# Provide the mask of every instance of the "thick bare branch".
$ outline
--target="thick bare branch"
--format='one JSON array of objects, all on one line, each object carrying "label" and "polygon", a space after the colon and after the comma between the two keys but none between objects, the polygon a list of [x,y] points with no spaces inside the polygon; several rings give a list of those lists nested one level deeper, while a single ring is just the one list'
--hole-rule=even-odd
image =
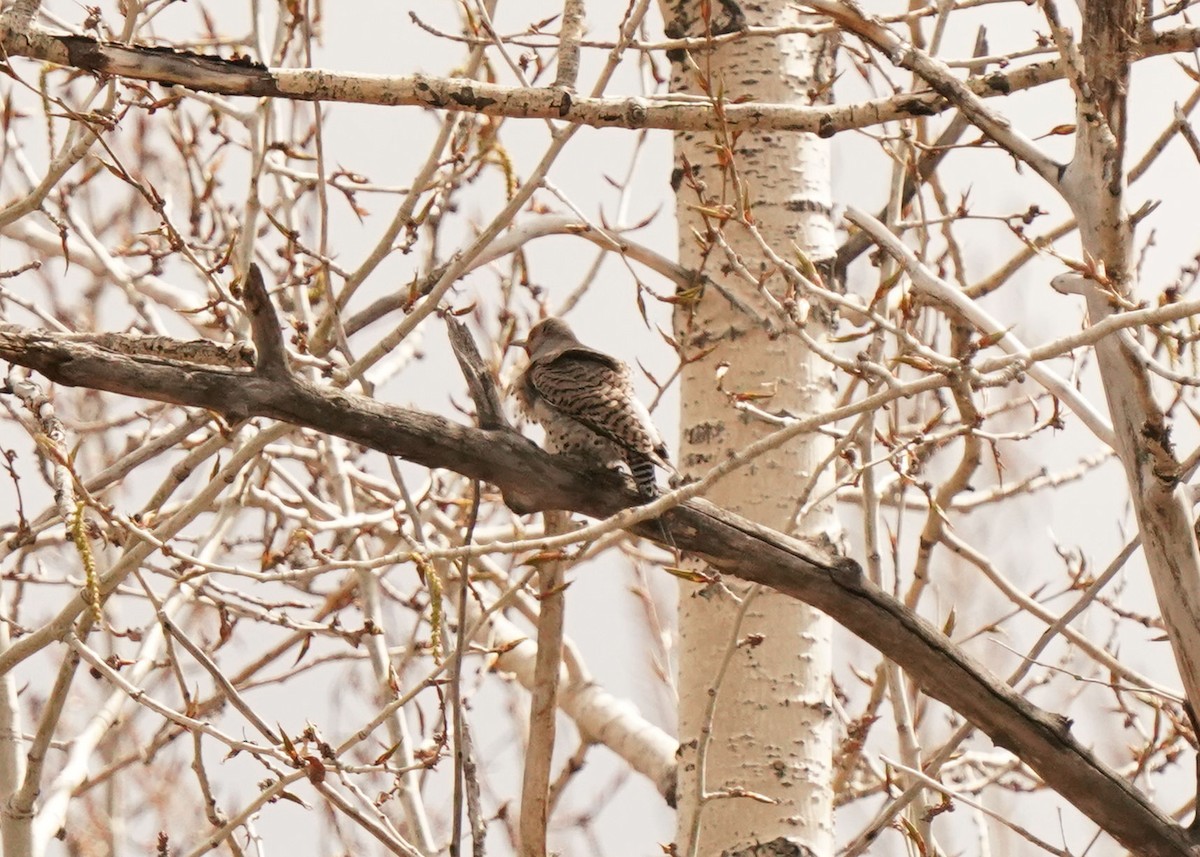
[{"label": "thick bare branch", "polygon": [[[905,669],[929,695],[949,705],[1022,760],[1113,837],[1144,855],[1189,855],[1188,833],[1164,816],[1118,774],[1104,766],[1071,736],[1069,721],[1038,709],[961,651],[938,630],[864,578],[855,562],[760,526],[699,500],[668,511],[664,518],[678,547],[702,558],[722,572],[765,585],[816,606]],[[566,509],[604,518],[636,501],[636,494],[615,474],[587,470],[547,454],[511,431],[473,429],[428,413],[396,407],[298,381],[275,383],[247,372],[147,363],[84,343],[58,342],[52,335],[26,332],[7,326],[0,336],[0,357],[38,370],[55,382],[207,408],[237,419],[260,415],[327,432],[430,467],[443,467],[499,486],[515,509]],[[37,651],[27,640],[19,640],[0,659],[0,676]],[[638,526],[638,533],[652,539],[659,535],[658,525],[649,521]]]},{"label": "thick bare branch", "polygon": [[[112,44],[82,36],[53,34],[38,30],[15,29],[0,20],[0,44],[10,57],[28,57],[101,74],[177,86],[218,94],[385,105],[403,105],[522,118],[555,119],[596,127],[655,128],[678,130],[795,130],[829,136],[844,130],[869,127],[898,118],[935,115],[955,105],[935,91],[908,93],[889,98],[821,108],[752,102],[723,105],[719,114],[708,100],[586,97],[553,88],[533,89],[504,86],[469,79],[416,75],[355,74],[319,69],[270,68],[244,60],[233,60],[165,48]],[[978,98],[1005,95],[1064,77],[1062,61],[1045,61],[979,77],[961,85]],[[1185,28],[1161,34],[1150,34],[1141,42],[1141,55],[1146,58],[1200,46],[1200,28]]]}]

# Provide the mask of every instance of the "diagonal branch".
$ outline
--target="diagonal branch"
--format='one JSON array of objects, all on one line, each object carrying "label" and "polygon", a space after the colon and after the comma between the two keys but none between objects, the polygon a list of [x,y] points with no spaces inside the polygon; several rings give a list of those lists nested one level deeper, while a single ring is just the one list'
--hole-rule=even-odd
[{"label": "diagonal branch", "polygon": [[913,72],[936,92],[959,109],[971,122],[996,143],[1030,167],[1052,187],[1057,187],[1061,177],[1062,166],[1047,155],[1030,139],[1014,129],[1007,118],[987,107],[981,99],[942,62],[905,41],[883,23],[862,13],[855,4],[844,0],[804,0],[804,5],[831,18],[840,26],[852,32],[885,54],[893,64]]},{"label": "diagonal branch", "polygon": [[[677,547],[700,557],[722,572],[762,584],[824,610],[847,629],[891,658],[919,682],[923,691],[954,709],[1023,761],[1114,838],[1143,855],[1184,855],[1190,847],[1186,832],[1161,813],[1118,774],[1102,764],[1070,735],[1070,722],[1035,707],[969,657],[931,625],[864,578],[857,564],[814,545],[782,535],[699,500],[664,513]],[[251,372],[150,361],[103,350],[92,343],[65,341],[51,334],[0,326],[0,357],[37,370],[55,382],[210,409],[235,420],[258,415],[326,432],[426,466],[445,468],[498,486],[514,509],[525,512],[543,509],[567,509],[595,517],[606,517],[636,502],[636,495],[617,474],[589,470],[547,454],[510,429],[471,429],[430,413],[393,406],[297,380],[274,381]],[[69,621],[25,636],[0,656],[0,676],[69,630]],[[653,540],[661,533],[653,520],[637,526],[637,533]],[[85,603],[77,597],[68,613],[82,611]]]},{"label": "diagonal branch", "polygon": [[[1023,357],[1028,355],[1029,349],[1006,327],[975,302],[928,270],[910,249],[881,223],[869,214],[852,206],[847,210],[847,218],[899,262],[911,279],[917,291],[965,319],[982,334],[1007,353]],[[1115,443],[1113,429],[1104,415],[1097,410],[1088,399],[1067,381],[1045,365],[1030,361],[1029,375],[1069,408],[1096,437],[1111,448]]]}]

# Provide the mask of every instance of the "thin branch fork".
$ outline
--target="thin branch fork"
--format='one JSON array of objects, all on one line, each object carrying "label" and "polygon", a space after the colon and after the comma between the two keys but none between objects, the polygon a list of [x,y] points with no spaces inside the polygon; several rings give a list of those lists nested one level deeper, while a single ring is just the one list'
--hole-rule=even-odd
[{"label": "thin branch fork", "polygon": [[[1071,737],[1069,721],[1036,708],[970,658],[930,624],[864,578],[857,564],[815,545],[784,536],[698,499],[669,510],[660,519],[679,548],[702,558],[719,571],[765,585],[817,607],[908,671],[924,692],[948,705],[1028,764],[1046,782],[1121,843],[1143,855],[1180,855],[1192,853],[1189,835]],[[547,454],[509,428],[481,429],[460,425],[438,416],[316,386],[296,377],[278,380],[265,373],[147,361],[80,342],[6,325],[0,328],[0,358],[37,370],[54,382],[210,409],[237,421],[257,415],[336,435],[428,467],[446,468],[498,486],[515,511],[565,509],[602,519],[635,503],[637,497],[620,476]],[[78,597],[65,611],[67,623],[56,622],[19,640],[0,656],[1,676],[69,630],[71,620],[86,607]],[[247,278],[247,307],[264,315],[250,325],[257,336],[269,335],[271,311],[260,278]],[[649,520],[633,530],[652,540],[660,535],[659,522]],[[273,346],[262,340],[255,343],[260,354],[272,352]],[[108,580],[106,592],[120,582]]]}]

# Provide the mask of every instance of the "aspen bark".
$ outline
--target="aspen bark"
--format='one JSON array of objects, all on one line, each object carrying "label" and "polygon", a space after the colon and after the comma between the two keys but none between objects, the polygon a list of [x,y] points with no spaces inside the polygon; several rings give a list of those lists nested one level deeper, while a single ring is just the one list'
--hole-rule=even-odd
[{"label": "aspen bark", "polygon": [[[1123,463],[1150,576],[1188,701],[1194,711],[1200,700],[1200,554],[1194,534],[1191,491],[1184,482],[1184,469],[1174,452],[1170,418],[1157,401],[1149,370],[1123,338],[1114,335],[1097,342],[1096,358],[1116,435],[1116,450]],[[1063,192],[1078,221],[1084,254],[1094,267],[1092,288],[1084,289],[1091,324],[1097,324],[1120,312],[1119,299],[1134,304],[1138,297],[1133,221],[1125,205],[1125,157],[1130,64],[1140,20],[1139,4],[1127,0],[1107,3],[1089,2],[1083,6],[1083,25],[1078,47],[1079,70],[1074,82],[1077,104],[1076,154],[1063,175]]]},{"label": "aspen bark", "polygon": [[[835,250],[829,212],[829,154],[827,144],[810,134],[678,132],[675,164],[681,264],[718,282],[722,288],[680,298],[674,327],[683,358],[680,469],[686,477],[698,477],[772,428],[732,406],[737,397],[748,397],[765,410],[800,415],[827,410],[833,392],[828,369],[801,341],[798,328],[821,340],[830,322],[825,308],[806,304],[766,257],[763,242],[795,262],[795,248],[815,263],[832,258]],[[832,853],[830,665],[830,620],[819,611],[771,592],[755,593],[728,579],[721,585],[680,584],[680,757],[678,843],[679,854],[764,853],[768,843],[793,842],[819,855]],[[824,91],[827,47],[819,40],[793,34],[775,39],[755,39],[674,57],[672,90],[732,103],[744,95],[779,103],[810,104],[811,93]],[[805,535],[833,535],[833,508],[824,503],[796,521],[803,486],[816,498],[826,491],[826,475],[812,479],[830,450],[828,438],[813,434],[795,440],[718,483],[708,498],[770,527]],[[702,4],[682,2],[668,9],[668,34],[694,37],[739,24],[734,4],[713,8],[713,20],[702,20]],[[773,0],[745,8],[751,25],[784,26],[800,20],[794,4]],[[730,794],[741,790],[768,797],[769,802]],[[743,611],[738,599],[754,598]]]}]

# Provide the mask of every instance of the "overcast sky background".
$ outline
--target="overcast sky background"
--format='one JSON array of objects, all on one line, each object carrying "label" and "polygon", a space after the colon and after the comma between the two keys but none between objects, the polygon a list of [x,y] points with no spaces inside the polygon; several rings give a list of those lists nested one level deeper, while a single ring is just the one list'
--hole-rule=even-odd
[{"label": "overcast sky background", "polygon": [[[1083,548],[1094,565],[1104,567],[1132,531],[1119,467],[1109,464],[1078,484],[1016,502],[1000,521],[965,521],[959,534],[994,557],[1016,582],[1054,576],[1061,565],[1054,546]],[[607,561],[576,573],[569,591],[567,629],[599,683],[636,703],[650,719],[673,731],[672,701],[648,668],[646,624],[628,587],[635,581],[627,564]],[[465,56],[461,46],[435,40],[409,20],[410,10],[441,30],[459,31],[456,3],[420,2],[326,2],[325,41],[313,64],[346,72],[451,74]],[[384,184],[405,186],[427,152],[441,117],[419,109],[339,105],[325,107],[325,145],[330,163]],[[1163,202],[1139,229],[1139,243],[1155,234],[1143,268],[1142,297],[1151,300],[1196,252],[1195,203],[1200,171],[1187,148],[1177,139],[1131,193],[1132,207],[1152,198]],[[569,318],[583,340],[666,377],[673,365],[674,353],[637,317],[634,280],[619,259],[609,257],[596,287]],[[617,193],[605,178],[623,176],[638,135],[621,130],[583,128],[550,175],[589,217],[615,222]],[[942,171],[948,187],[968,190],[972,213],[1011,214],[1035,202],[1052,213],[1032,230],[1038,232],[1061,219],[1065,211],[1032,175],[1015,180],[1008,155],[973,147],[950,154]],[[1054,294],[1047,280],[1062,267],[1045,260],[1026,266],[1011,285],[984,303],[1031,346],[1077,329],[1084,314],[1079,299]],[[603,854],[649,857],[673,837],[673,818],[650,785],[634,778],[616,791],[595,823]],[[654,216],[636,240],[673,259],[677,240],[672,210],[670,133],[647,134],[633,182],[628,223]],[[422,332],[426,356],[377,392],[379,398],[449,414],[462,385],[436,320]],[[833,140],[835,204],[877,210],[886,199],[890,168],[870,130],[838,134]],[[1169,58],[1139,63],[1134,75],[1129,153],[1136,161],[1193,86]],[[942,55],[969,57],[978,25],[986,24],[992,54],[1030,46],[1045,28],[1035,10],[1013,4],[954,13]],[[571,236],[540,239],[527,248],[531,277],[558,303],[574,290],[596,256],[594,246]],[[357,263],[385,227],[393,198],[358,195],[371,214],[361,222],[336,194],[331,194],[330,244],[343,262]],[[1033,138],[1073,121],[1069,91],[1062,82],[989,102]],[[1064,465],[1097,450],[1097,443],[1068,417],[1068,429],[1005,450],[1006,479],[1020,479],[1050,460]],[[265,809],[259,823],[268,842],[293,841],[295,855],[328,853],[320,846],[321,815],[284,802]],[[961,225],[968,268],[975,276],[992,271],[1017,245],[995,222]],[[1102,690],[1083,688],[1072,701],[1055,696],[1034,701],[1077,718],[1075,732],[1113,762],[1124,748],[1123,736],[1089,733],[1088,707],[1110,705]],[[159,36],[196,33],[201,8],[220,15],[227,32],[244,32],[246,10],[240,3],[177,3],[158,17]],[[502,139],[521,177],[541,157],[549,134],[543,121],[507,120]],[[939,588],[943,616],[954,605],[960,628],[975,628],[1000,608],[995,600],[970,597],[978,582],[965,568],[961,585]],[[1178,684],[1167,646],[1148,628],[1142,641],[1126,641],[1121,656],[1152,678]],[[496,29],[507,34],[558,13],[559,2],[501,0]],[[394,255],[383,265],[357,300],[360,306],[410,280],[421,255]],[[504,198],[494,172],[475,186],[463,211],[485,224]],[[489,730],[488,707],[506,702],[485,692],[473,701],[474,721],[486,748],[517,745],[503,727]],[[214,767],[228,772],[228,809],[251,795],[257,774],[214,756]],[[1134,610],[1154,609],[1140,557],[1129,565],[1124,600]],[[589,3],[589,35],[609,38],[625,3]],[[485,269],[465,279],[456,291],[462,304],[477,300],[487,309],[496,276]],[[297,701],[279,693],[260,696],[266,717],[294,727]],[[839,675],[846,680],[850,663],[872,664],[870,653],[846,634],[838,634]],[[620,768],[602,750],[571,793],[585,783],[602,788]],[[674,448],[678,430],[676,393],[666,394],[655,417]],[[1016,663],[990,639],[977,639],[967,647],[999,670]],[[637,94],[641,89],[632,62],[623,65],[607,94]],[[1070,846],[1081,848],[1091,827],[1069,811],[1062,822]],[[358,724],[363,711],[348,702],[344,709],[327,712],[329,731]],[[847,69],[836,88],[839,102],[868,94],[854,72]],[[652,571],[649,578],[664,612],[670,613],[674,580]],[[585,51],[579,89],[588,89],[605,56],[600,51]],[[850,289],[872,294],[875,272],[863,261],[853,271]],[[45,6],[76,26],[86,13],[79,4],[57,0]],[[845,505],[848,552],[862,559],[854,508]],[[0,268],[16,267],[24,252],[0,238]],[[1180,421],[1175,434],[1184,455],[1195,444],[1196,426]],[[1038,141],[1064,161],[1070,156],[1071,136]],[[1021,651],[1040,627],[1017,628],[1005,643]],[[838,817],[843,838],[863,821],[861,808]],[[333,685],[351,687],[365,677],[324,670]],[[651,320],[669,330],[669,306],[650,304]],[[910,562],[917,526],[903,533],[902,551]],[[12,504],[11,485],[0,479],[0,508]],[[577,838],[561,843],[568,854],[589,854]],[[669,293],[669,284],[642,270],[646,284]],[[1085,392],[1102,402],[1094,377],[1085,372]],[[903,5],[866,2],[873,12],[895,12]],[[973,843],[952,838],[948,844],[973,854]],[[123,308],[112,308],[112,329],[121,329]],[[27,451],[27,437],[13,437],[3,442]],[[44,502],[29,479],[22,487]],[[503,854],[499,835],[491,842]]]}]

